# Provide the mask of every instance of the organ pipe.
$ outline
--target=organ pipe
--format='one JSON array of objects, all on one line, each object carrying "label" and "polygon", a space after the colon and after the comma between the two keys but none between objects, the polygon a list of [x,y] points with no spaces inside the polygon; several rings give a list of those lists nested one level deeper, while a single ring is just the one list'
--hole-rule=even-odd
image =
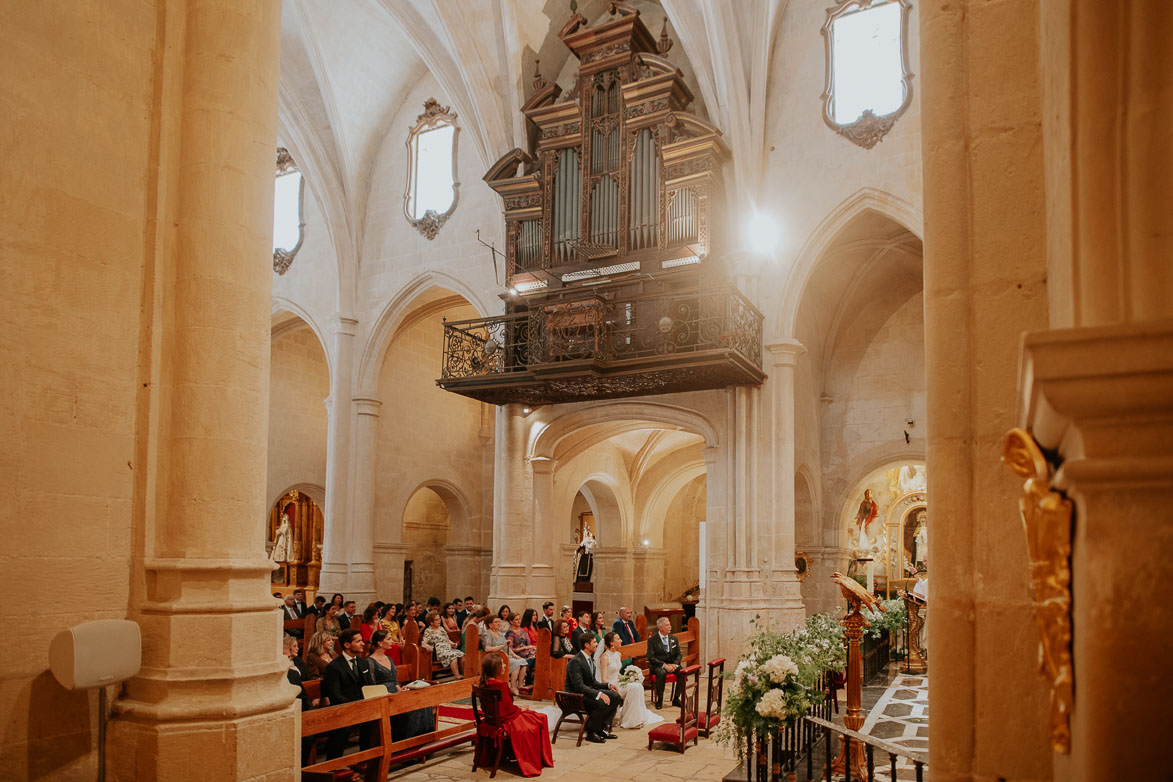
[{"label": "organ pipe", "polygon": [[630,195],[629,218],[629,249],[637,250],[654,247],[657,243],[659,176],[655,146],[651,133],[646,129],[637,134],[631,165],[631,172],[629,181]]},{"label": "organ pipe", "polygon": [[674,191],[672,200],[667,211],[667,247],[673,247],[697,241],[699,237],[699,217],[698,202],[695,192],[690,187]]},{"label": "organ pipe", "polygon": [[592,192],[590,238],[591,243],[613,247],[616,245],[618,225],[618,184],[615,178],[608,175],[599,178]]},{"label": "organ pipe", "polygon": [[565,149],[561,156],[555,182],[554,205],[554,255],[559,264],[574,260],[574,254],[567,244],[567,240],[579,240],[580,234],[581,175],[578,151],[574,149]]}]

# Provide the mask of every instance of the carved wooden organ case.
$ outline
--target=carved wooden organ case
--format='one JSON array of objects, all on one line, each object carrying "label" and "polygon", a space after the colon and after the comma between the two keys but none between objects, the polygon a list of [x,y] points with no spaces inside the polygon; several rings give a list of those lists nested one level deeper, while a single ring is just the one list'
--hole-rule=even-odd
[{"label": "carved wooden organ case", "polygon": [[531,123],[532,151],[513,150],[491,167],[484,180],[505,200],[507,287],[516,294],[506,297],[506,318],[446,324],[443,388],[492,402],[546,403],[672,392],[761,382],[761,315],[725,279],[713,242],[721,199],[721,165],[729,154],[717,128],[685,110],[694,99],[679,70],[664,57],[671,45],[665,30],[656,41],[632,8],[613,2],[612,18],[593,26],[576,13],[558,35],[580,62],[574,85],[565,96],[559,86],[535,77],[534,92],[521,109]]}]

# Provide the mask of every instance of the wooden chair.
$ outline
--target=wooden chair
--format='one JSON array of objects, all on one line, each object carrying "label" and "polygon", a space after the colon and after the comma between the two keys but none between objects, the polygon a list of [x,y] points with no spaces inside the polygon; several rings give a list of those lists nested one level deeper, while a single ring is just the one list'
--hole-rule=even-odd
[{"label": "wooden chair", "polygon": [[585,706],[584,696],[580,693],[572,693],[564,691],[556,691],[554,699],[556,705],[561,709],[562,713],[556,722],[551,743],[556,743],[561,725],[565,722],[580,725],[576,746],[581,746],[589,716]]},{"label": "wooden chair", "polygon": [[[687,629],[674,635],[680,645],[682,657],[681,666],[688,667],[698,664],[699,660],[700,641],[699,630],[699,621],[694,617],[687,621]],[[655,677],[651,675],[645,659],[641,667],[645,675],[644,685],[646,689],[653,689],[655,685]],[[668,673],[665,678],[667,685],[676,682],[676,673]],[[646,656],[646,640],[643,649]]]},{"label": "wooden chair", "polygon": [[695,746],[699,741],[698,736],[697,715],[699,707],[699,674],[701,666],[695,665],[677,671],[683,683],[680,716],[676,722],[663,724],[649,731],[648,736],[648,750],[652,749],[655,742],[669,743],[679,747],[679,751],[683,754],[690,739]]},{"label": "wooden chair", "polygon": [[471,700],[477,736],[474,749],[473,769],[474,773],[478,767],[477,759],[482,746],[487,743],[495,752],[490,777],[494,779],[508,744],[511,749],[509,729],[499,719],[499,712],[501,693],[496,689],[473,686]]},{"label": "wooden chair", "polygon": [[723,697],[724,668],[725,658],[720,658],[708,662],[707,700],[705,712],[698,714],[698,726],[705,738],[710,738],[712,729],[719,723],[721,718],[720,713]]}]

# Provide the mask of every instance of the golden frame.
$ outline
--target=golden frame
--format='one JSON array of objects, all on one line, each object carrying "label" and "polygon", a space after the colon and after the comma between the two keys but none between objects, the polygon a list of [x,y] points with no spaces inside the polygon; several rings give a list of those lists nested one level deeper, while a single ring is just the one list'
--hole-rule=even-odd
[{"label": "golden frame", "polygon": [[[424,112],[418,115],[416,124],[410,127],[406,142],[407,152],[407,180],[404,195],[404,214],[407,221],[429,240],[433,240],[459,204],[460,188],[458,165],[458,144],[460,128],[457,122],[457,115],[449,106],[441,107],[436,98],[428,98],[424,105]],[[452,151],[452,179],[453,199],[451,205],[442,214],[428,209],[422,217],[416,218],[411,213],[412,190],[415,177],[415,166],[416,142],[420,134],[426,131],[436,129],[445,125],[453,126]]]},{"label": "golden frame", "polygon": [[[871,149],[888,133],[902,114],[908,109],[912,99],[912,73],[909,61],[909,22],[911,11],[911,0],[836,0],[836,5],[826,10],[827,18],[821,30],[825,44],[825,88],[821,97],[823,118],[828,127],[864,149]],[[901,8],[900,34],[903,100],[897,109],[880,117],[867,110],[853,122],[846,124],[837,123],[830,112],[834,95],[834,78],[831,28],[837,20],[852,13],[866,10],[896,2]]]}]

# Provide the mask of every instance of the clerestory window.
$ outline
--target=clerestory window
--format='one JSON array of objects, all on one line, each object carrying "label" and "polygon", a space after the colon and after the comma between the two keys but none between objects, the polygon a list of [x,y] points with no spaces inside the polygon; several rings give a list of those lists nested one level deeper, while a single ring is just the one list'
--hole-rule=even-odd
[{"label": "clerestory window", "polygon": [[287,271],[303,242],[305,225],[303,208],[304,202],[304,178],[287,149],[279,147],[277,151],[274,200],[273,255],[273,269],[281,276]]},{"label": "clerestory window", "polygon": [[423,113],[418,116],[416,125],[411,128],[407,141],[408,155],[408,183],[404,198],[405,214],[408,221],[430,240],[435,238],[439,230],[455,210],[459,193],[459,183],[457,177],[457,141],[459,128],[456,124],[457,115],[447,107],[443,107],[432,97],[425,102]]},{"label": "clerestory window", "polygon": [[884,137],[911,102],[911,73],[908,63],[908,21],[911,8],[908,0],[838,0],[835,6],[829,9],[822,33],[825,39],[827,76],[823,97],[825,122],[834,130],[865,149],[870,149]]}]

